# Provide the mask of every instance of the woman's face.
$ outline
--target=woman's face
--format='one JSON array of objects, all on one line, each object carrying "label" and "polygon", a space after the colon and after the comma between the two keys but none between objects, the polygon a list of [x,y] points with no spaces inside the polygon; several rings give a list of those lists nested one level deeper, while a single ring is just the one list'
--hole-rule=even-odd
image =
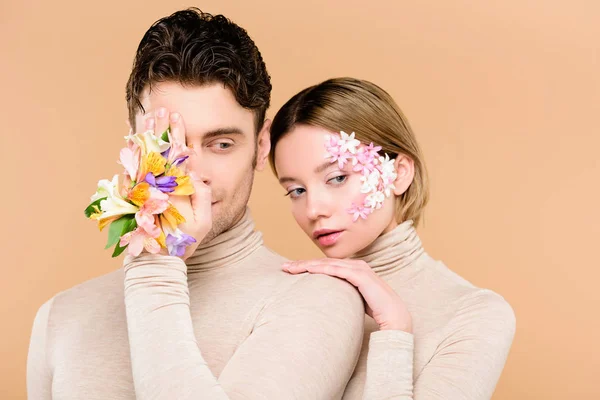
[{"label": "woman's face", "polygon": [[338,134],[319,127],[303,125],[298,125],[278,142],[275,150],[275,167],[280,183],[290,198],[292,214],[300,227],[329,258],[347,258],[371,244],[377,237],[397,226],[394,216],[395,212],[394,202],[395,197],[393,193],[383,201],[381,208],[375,210],[364,219],[360,217],[354,222],[354,215],[349,212],[354,206],[363,204],[367,194],[361,193],[362,172],[353,172],[352,162],[348,162],[340,169],[337,162],[331,162],[326,148],[327,138]]}]

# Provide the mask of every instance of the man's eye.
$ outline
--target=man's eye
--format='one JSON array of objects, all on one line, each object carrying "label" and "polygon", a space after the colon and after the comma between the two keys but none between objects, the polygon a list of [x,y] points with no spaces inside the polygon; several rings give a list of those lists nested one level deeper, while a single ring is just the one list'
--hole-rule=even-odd
[{"label": "man's eye", "polygon": [[211,145],[211,147],[212,147],[219,151],[221,151],[230,149],[233,145],[233,143],[229,142],[216,142]]}]

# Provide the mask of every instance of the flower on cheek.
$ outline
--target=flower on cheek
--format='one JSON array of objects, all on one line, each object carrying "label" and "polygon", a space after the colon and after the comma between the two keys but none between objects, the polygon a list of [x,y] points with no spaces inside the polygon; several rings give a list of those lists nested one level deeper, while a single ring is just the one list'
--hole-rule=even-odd
[{"label": "flower on cheek", "polygon": [[395,170],[394,159],[390,159],[389,154],[380,155],[381,146],[375,146],[372,142],[368,145],[361,144],[355,137],[355,132],[349,135],[341,130],[339,137],[330,136],[326,138],[325,148],[327,152],[326,156],[332,163],[337,162],[341,170],[348,161],[352,163],[352,171],[362,173],[360,193],[367,194],[362,205],[353,205],[348,211],[352,215],[355,222],[360,218],[364,219],[375,210],[381,208],[385,198],[391,196],[395,188],[394,183],[398,175]]},{"label": "flower on cheek", "polygon": [[359,206],[355,205],[355,203],[352,203],[352,207],[348,210],[349,213],[353,215],[353,222],[356,222],[359,218],[366,219],[368,215],[372,212],[372,208],[368,208],[363,205]]}]

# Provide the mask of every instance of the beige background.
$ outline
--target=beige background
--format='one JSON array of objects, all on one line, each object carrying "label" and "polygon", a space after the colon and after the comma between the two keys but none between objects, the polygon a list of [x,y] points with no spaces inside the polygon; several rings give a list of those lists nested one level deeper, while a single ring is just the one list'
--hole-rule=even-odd
[{"label": "beige background", "polygon": [[[433,195],[421,233],[427,250],[476,285],[492,288],[506,297],[516,311],[518,326],[514,346],[493,399],[600,399],[600,372],[599,273],[600,210],[599,118],[600,114],[600,3],[595,1],[386,1],[241,1],[195,3],[207,11],[225,14],[248,30],[265,57],[274,85],[272,114],[294,92],[329,77],[347,75],[370,79],[387,89],[406,112],[423,146],[431,175]],[[26,2],[1,0],[0,7],[0,115],[2,119],[2,161],[1,211],[2,274],[0,292],[0,399],[25,399],[25,363],[30,330],[36,309],[56,292],[119,267],[102,248],[106,238],[82,214],[97,180],[119,171],[115,163],[125,130],[124,88],[137,44],[153,20],[191,4],[178,1]],[[251,207],[269,245],[290,258],[316,256],[319,252],[304,238],[289,215],[287,200],[269,171],[257,176]]]}]

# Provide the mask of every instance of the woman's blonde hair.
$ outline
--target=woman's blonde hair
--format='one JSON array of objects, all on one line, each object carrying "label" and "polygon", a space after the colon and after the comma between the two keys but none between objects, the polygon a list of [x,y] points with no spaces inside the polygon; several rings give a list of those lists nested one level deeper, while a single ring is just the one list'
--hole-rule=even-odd
[{"label": "woman's blonde hair", "polygon": [[333,132],[344,131],[348,133],[355,132],[357,139],[366,144],[373,142],[392,158],[396,158],[400,153],[413,160],[415,173],[413,181],[407,190],[396,199],[396,218],[399,223],[411,219],[418,226],[429,197],[429,187],[427,173],[422,153],[407,119],[390,95],[380,87],[368,81],[351,78],[334,78],[303,90],[290,99],[277,113],[273,120],[270,132],[272,150],[269,156],[271,166],[275,174],[275,151],[278,141],[297,125],[307,125],[321,127]]}]

